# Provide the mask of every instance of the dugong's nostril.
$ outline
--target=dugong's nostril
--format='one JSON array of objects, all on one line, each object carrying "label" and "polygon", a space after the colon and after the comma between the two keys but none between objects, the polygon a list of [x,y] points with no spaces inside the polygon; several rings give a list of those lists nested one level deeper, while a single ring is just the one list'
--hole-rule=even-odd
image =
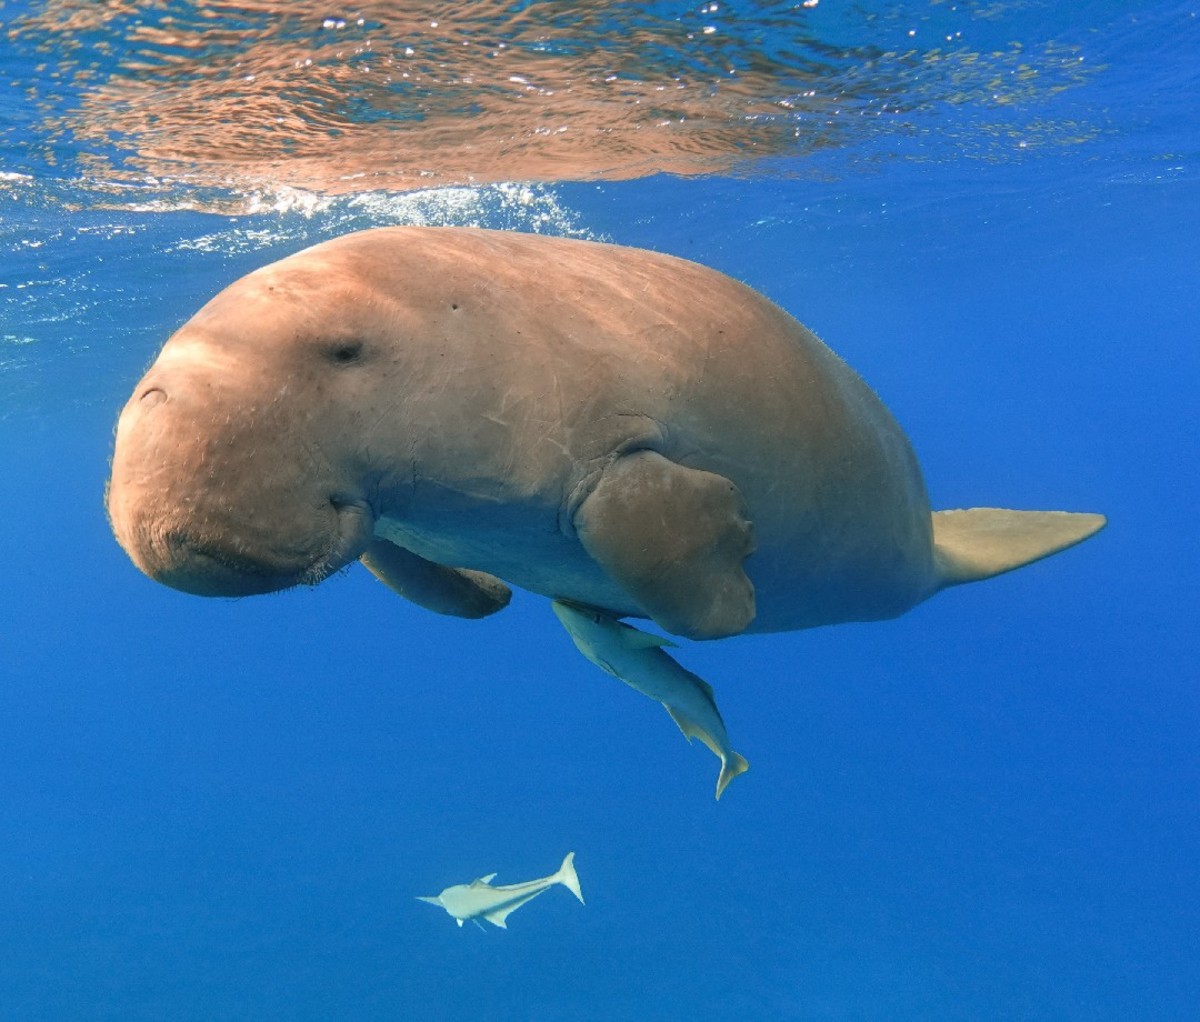
[{"label": "dugong's nostril", "polygon": [[166,400],[166,394],[162,389],[155,387],[149,387],[141,396],[139,400],[144,407],[154,407]]}]

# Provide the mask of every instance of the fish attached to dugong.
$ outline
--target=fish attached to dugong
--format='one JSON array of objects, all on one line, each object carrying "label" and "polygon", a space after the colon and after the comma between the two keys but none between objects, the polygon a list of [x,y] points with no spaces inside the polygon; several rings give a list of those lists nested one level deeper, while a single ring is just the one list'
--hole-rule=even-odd
[{"label": "fish attached to dugong", "polygon": [[705,681],[676,663],[664,649],[675,644],[659,636],[644,632],[595,609],[576,606],[561,600],[554,600],[552,609],[581,653],[598,667],[650,698],[662,704],[688,741],[697,738],[717,756],[721,765],[714,797],[719,800],[730,780],[749,769],[747,761],[731,747],[712,687]]},{"label": "fish attached to dugong", "polygon": [[242,596],[320,582],[357,559],[400,594],[437,612],[477,618],[506,606],[511,585],[611,616],[650,618],[668,632],[698,640],[894,617],[947,587],[1008,571],[1078,543],[1104,526],[1103,515],[985,508],[931,512],[921,472],[907,438],[871,388],[812,333],[768,299],[719,272],[676,257],[607,244],[478,229],[394,227],[350,233],[258,269],[218,293],[169,339],[119,417],[106,502],[114,534],[137,566],[153,579],[195,595]]}]

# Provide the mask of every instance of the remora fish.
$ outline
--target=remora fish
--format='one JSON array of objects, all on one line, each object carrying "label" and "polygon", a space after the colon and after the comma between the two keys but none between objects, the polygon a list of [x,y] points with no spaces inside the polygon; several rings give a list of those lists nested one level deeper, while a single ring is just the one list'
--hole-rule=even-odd
[{"label": "remora fish", "polygon": [[582,904],[584,900],[573,863],[575,852],[568,852],[558,871],[550,876],[522,883],[492,887],[491,882],[497,874],[491,874],[477,879],[468,884],[453,885],[436,896],[420,896],[417,900],[440,906],[455,919],[460,927],[469,919],[477,923],[481,917],[499,928],[506,928],[506,919],[513,911],[551,887],[557,885],[566,886]]},{"label": "remora fish", "polygon": [[662,647],[676,645],[661,637],[640,631],[607,614],[557,599],[551,606],[582,654],[602,669],[638,691],[662,704],[688,740],[698,738],[722,761],[715,797],[720,798],[730,780],[749,769],[747,761],[732,749],[710,685],[674,661]]}]

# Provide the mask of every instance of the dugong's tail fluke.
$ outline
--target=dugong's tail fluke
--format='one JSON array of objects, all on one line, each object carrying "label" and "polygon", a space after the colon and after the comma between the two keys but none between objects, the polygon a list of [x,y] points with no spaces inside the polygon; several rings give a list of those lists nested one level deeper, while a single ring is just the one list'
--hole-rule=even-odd
[{"label": "dugong's tail fluke", "polygon": [[1106,518],[1100,514],[1051,511],[1020,511],[990,508],[933,512],[934,557],[938,573],[938,588],[984,579],[1022,566],[1070,547],[1089,537],[1105,526]]},{"label": "dugong's tail fluke", "polygon": [[722,768],[718,779],[715,798],[719,800],[728,783],[734,778],[747,771],[749,767],[747,760],[739,754],[731,751],[728,757],[722,757]]},{"label": "dugong's tail fluke", "polygon": [[581,903],[585,903],[581,890],[578,876],[573,863],[575,852],[568,852],[554,878],[555,882],[565,885],[577,898]]}]

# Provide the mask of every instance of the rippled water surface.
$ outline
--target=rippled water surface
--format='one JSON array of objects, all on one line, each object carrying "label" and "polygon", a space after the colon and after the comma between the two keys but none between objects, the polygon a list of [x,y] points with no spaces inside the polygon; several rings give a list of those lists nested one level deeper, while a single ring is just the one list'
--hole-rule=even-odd
[{"label": "rippled water surface", "polygon": [[[1191,1019],[1200,999],[1200,697],[1197,693],[1196,381],[1200,379],[1200,7],[1186,2],[997,2],[371,3],[0,0],[0,537],[7,558],[0,600],[0,1020],[252,1020]],[[663,711],[580,659],[543,600],[519,592],[507,611],[478,623],[438,617],[403,602],[355,569],[310,590],[232,601],[189,598],[140,577],[108,532],[102,500],[116,414],[163,340],[218,290],[255,267],[346,231],[394,223],[480,226],[619,242],[691,257],[750,283],[811,326],[875,387],[913,439],[936,507],[984,505],[1105,511],[1109,528],[1080,548],[1008,576],[943,594],[898,621],[698,644],[674,652],[714,686],[732,739],[752,767],[714,804],[712,756],[683,740]],[[500,884],[544,875],[574,849],[587,906],[553,890],[485,934],[413,899],[494,871]]]},{"label": "rippled water surface", "polygon": [[68,167],[127,196],[127,189],[293,186],[334,193],[519,179],[623,179],[654,174],[754,173],[766,161],[872,144],[872,159],[886,159],[950,132],[959,142],[958,156],[1001,161],[1009,148],[1077,146],[1108,128],[1103,110],[1085,111],[1057,97],[1084,86],[1105,68],[1115,36],[1133,21],[1129,15],[1092,26],[1038,1],[870,5],[829,2],[587,3],[367,3],[342,13],[302,0],[196,4],[52,0],[8,21],[7,41],[29,76],[20,83],[38,138],[22,162],[27,168]]}]

